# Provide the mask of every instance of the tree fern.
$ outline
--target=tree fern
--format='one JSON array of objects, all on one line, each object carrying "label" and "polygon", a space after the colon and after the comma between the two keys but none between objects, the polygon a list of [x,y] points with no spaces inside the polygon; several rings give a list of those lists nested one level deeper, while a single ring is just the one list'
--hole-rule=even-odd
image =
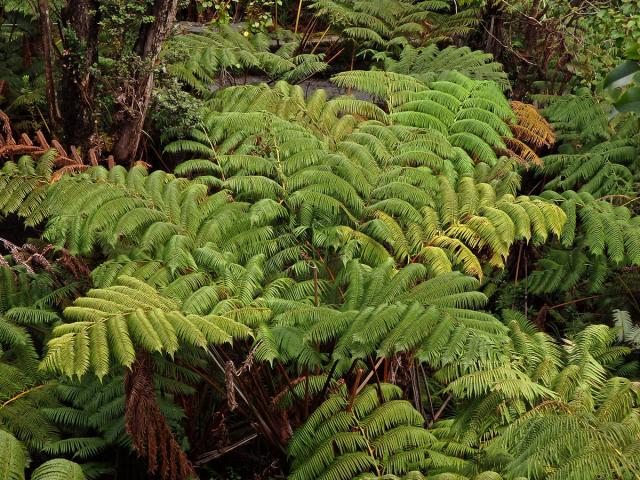
[{"label": "tree fern", "polygon": [[0,425],[19,439],[30,449],[41,449],[45,444],[59,439],[59,430],[42,413],[43,409],[56,405],[53,386],[38,368],[40,355],[39,346],[44,339],[43,331],[47,332],[52,324],[59,321],[58,306],[68,301],[82,286],[82,263],[62,252],[54,252],[49,246],[39,249],[29,243],[20,247],[4,240],[5,246],[9,247],[10,255],[1,258],[5,265],[0,268],[0,363],[1,376],[0,385]]},{"label": "tree fern", "polygon": [[153,288],[141,281],[130,277],[119,277],[117,284],[107,288],[90,290],[86,296],[75,301],[73,306],[65,308],[65,317],[73,322],[57,326],[53,331],[54,338],[49,341],[48,351],[43,363],[45,368],[58,371],[70,377],[83,375],[91,368],[99,378],[107,374],[112,362],[118,365],[129,366],[134,362],[136,348],[152,352],[156,351],[173,355],[182,343],[205,348],[210,344],[219,344],[248,336],[250,332],[246,327],[229,318],[218,316],[201,316],[181,313],[178,303],[161,295]]},{"label": "tree fern", "polygon": [[[195,473],[219,477],[218,467],[238,466],[228,455],[251,453],[265,477],[411,479],[635,478],[638,474],[638,303],[640,250],[637,196],[638,118],[630,113],[609,118],[607,100],[580,89],[562,97],[532,96],[534,105],[508,98],[507,74],[490,55],[461,46],[482,19],[477,1],[323,0],[307,3],[310,23],[293,33],[284,31],[280,5],[272,33],[243,34],[234,25],[203,29],[201,34],[175,36],[157,72],[183,95],[197,96],[196,109],[167,129],[152,119],[153,130],[162,129],[163,165],[177,165],[171,173],[137,163],[128,168],[93,158],[91,167],[67,158],[59,151],[15,143],[5,114],[0,142],[0,215],[33,228],[23,234],[41,237],[20,245],[0,240],[0,478],[111,478],[125,470],[181,480]],[[352,67],[333,76],[330,90],[294,85],[327,68],[326,58]],[[507,25],[498,16],[518,6],[486,5],[494,34]],[[237,6],[238,16],[257,6]],[[33,151],[34,158],[12,154]]]},{"label": "tree fern", "polygon": [[630,344],[637,348],[640,343],[640,329],[635,325],[634,325],[628,312],[616,309],[613,314],[615,327],[618,328],[619,334],[619,340]]},{"label": "tree fern", "polygon": [[575,190],[582,192],[586,192],[598,197],[609,195],[628,195],[632,193],[636,179],[633,169],[637,156],[637,146],[634,140],[628,139],[605,142],[584,151],[546,156],[544,172],[555,176],[547,184],[548,189]]},{"label": "tree fern", "polygon": [[365,473],[378,475],[407,473],[408,470],[424,468],[427,464],[427,450],[434,437],[422,427],[423,420],[419,413],[407,402],[399,399],[402,392],[395,386],[383,384],[378,387],[368,386],[357,396],[347,396],[346,388],[323,403],[295,433],[289,445],[289,450],[293,459],[291,479],[322,478],[340,479],[361,478]]},{"label": "tree fern", "polygon": [[585,192],[576,193],[570,190],[562,194],[548,190],[541,195],[548,199],[554,198],[567,216],[567,221],[562,230],[560,237],[560,242],[564,248],[552,248],[538,263],[538,267],[532,276],[532,291],[537,292],[567,291],[581,282],[586,282],[589,291],[596,291],[601,288],[612,268],[625,265],[636,265],[640,259],[637,254],[636,238],[638,233],[636,221],[631,210],[623,206],[615,206],[605,200],[597,199]]},{"label": "tree fern", "polygon": [[448,41],[454,36],[467,34],[478,21],[475,9],[453,10],[447,2],[433,1],[378,0],[372,1],[346,0],[317,0],[312,3],[311,7],[319,18],[328,20],[328,29],[333,28],[340,32],[343,43],[353,48],[353,53],[366,57],[371,56],[375,60],[397,55],[407,46],[420,45],[427,41],[431,42]]},{"label": "tree fern", "polygon": [[[185,149],[210,154],[213,165],[208,172],[202,160],[189,161],[177,170],[190,176],[202,173],[218,175],[242,199],[254,201],[262,197],[285,202],[297,212],[336,219],[348,228],[343,231],[367,252],[388,244],[399,262],[425,254],[439,272],[449,271],[457,263],[468,273],[481,274],[474,251],[488,244],[496,254],[494,262],[498,267],[514,239],[531,236],[522,218],[514,235],[502,218],[504,245],[490,232],[501,213],[485,213],[493,218],[466,218],[474,226],[457,227],[454,216],[447,216],[443,224],[426,227],[420,224],[431,220],[433,206],[427,201],[415,202],[421,195],[404,198],[387,198],[408,188],[407,184],[436,191],[430,195],[439,195],[438,175],[455,180],[459,172],[473,173],[474,161],[464,149],[486,156],[477,161],[498,165],[494,148],[504,148],[502,137],[512,133],[505,120],[514,115],[500,93],[471,93],[466,88],[484,92],[488,86],[460,77],[451,78],[462,83],[436,82],[443,90],[426,90],[424,95],[434,93],[434,100],[416,100],[406,104],[431,120],[428,129],[397,125],[386,127],[376,121],[366,121],[338,141],[332,140],[328,147],[316,139],[332,138],[332,133],[320,120],[309,122],[309,118],[325,118],[323,111],[332,112],[326,119],[333,122],[339,110],[328,107],[333,101],[318,93],[307,101],[291,89],[279,85],[273,93],[284,92],[285,97],[271,96],[265,87],[238,89],[236,99],[253,98],[258,91],[261,104],[279,117],[268,116],[272,125],[265,130],[265,114],[248,113],[211,116],[202,130],[191,132],[201,148],[181,140],[169,145],[168,151],[177,152]],[[378,72],[353,72],[343,77],[346,85],[367,89],[377,96],[418,86],[408,77],[387,77],[388,88],[383,82],[373,82]],[[548,226],[541,223],[543,217],[528,202],[524,208],[526,213],[535,217],[533,231],[537,241],[545,241],[549,227],[557,233],[563,217],[556,209],[550,217],[554,223]],[[460,101],[446,89],[460,95],[478,95],[479,107],[460,108]],[[413,236],[412,241],[402,239],[400,231],[408,222],[416,229],[426,228],[428,233]],[[363,203],[373,190],[368,207],[364,209],[366,222],[362,231],[354,231],[353,222],[362,215]],[[511,215],[520,209],[510,207],[511,197],[503,197],[499,208],[509,209]],[[290,122],[295,118],[310,125],[307,131]],[[449,144],[446,135],[437,135],[434,129],[439,129],[464,148]],[[482,236],[493,235],[492,239],[476,238],[478,228],[484,228]],[[357,102],[358,110],[360,115],[369,115]],[[240,103],[239,110],[255,107]],[[221,151],[211,148],[217,142]],[[400,111],[392,115],[402,115],[409,112]],[[259,135],[260,145],[254,144]],[[316,108],[324,109],[314,114]]]},{"label": "tree fern", "polygon": [[[551,406],[538,413],[533,414],[514,424],[497,444],[512,449],[513,458],[506,468],[513,475],[524,475],[528,478],[598,478],[604,473],[612,478],[616,475],[636,475],[637,456],[637,440],[630,430],[617,428],[612,424],[598,421],[587,415],[574,414],[570,416],[555,410]],[[637,418],[629,421],[635,423]]]},{"label": "tree fern", "polygon": [[269,50],[270,39],[261,33],[246,37],[234,27],[227,25],[221,25],[215,29],[206,29],[202,33],[177,36],[173,41],[172,49],[167,49],[168,72],[206,97],[210,90],[210,86],[222,80],[227,75],[237,75],[250,72],[259,72],[272,79],[280,79],[295,83],[305,80],[327,68],[327,64],[323,62],[323,54],[296,54],[300,42],[293,41],[285,42],[274,53]]},{"label": "tree fern", "polygon": [[474,51],[467,47],[457,47],[449,46],[440,50],[435,43],[424,47],[415,48],[410,45],[406,45],[401,52],[397,60],[389,56],[384,57],[384,70],[413,76],[426,83],[437,80],[444,72],[456,71],[474,80],[486,80],[496,82],[505,90],[510,89],[510,85],[501,65],[493,61],[492,55],[479,51]]}]

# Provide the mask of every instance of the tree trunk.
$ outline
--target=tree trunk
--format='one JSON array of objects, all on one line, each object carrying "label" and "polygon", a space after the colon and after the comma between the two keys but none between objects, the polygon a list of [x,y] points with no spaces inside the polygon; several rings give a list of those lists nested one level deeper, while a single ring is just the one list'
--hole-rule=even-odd
[{"label": "tree trunk", "polygon": [[39,8],[39,19],[42,42],[44,62],[46,87],[46,95],[48,108],[49,118],[51,125],[50,131],[60,122],[60,112],[57,100],[53,72],[52,47],[52,34],[48,0],[39,0],[38,4]]},{"label": "tree trunk", "polygon": [[93,147],[99,147],[95,110],[95,101],[96,79],[92,69],[98,63],[99,5],[99,0],[69,0],[61,15],[62,31],[71,32],[63,38],[64,51],[62,61],[61,104],[62,123],[68,145],[80,146],[83,157],[87,158],[89,149]]},{"label": "tree trunk", "polygon": [[131,88],[123,94],[119,101],[121,108],[117,116],[117,122],[120,126],[116,138],[113,154],[118,163],[132,162],[136,159],[145,120],[150,103],[154,82],[154,74],[153,70],[158,58],[163,43],[170,32],[175,18],[177,6],[177,0],[155,0],[152,14],[155,18],[152,23],[142,24],[133,51],[140,57],[145,67],[135,77]]}]

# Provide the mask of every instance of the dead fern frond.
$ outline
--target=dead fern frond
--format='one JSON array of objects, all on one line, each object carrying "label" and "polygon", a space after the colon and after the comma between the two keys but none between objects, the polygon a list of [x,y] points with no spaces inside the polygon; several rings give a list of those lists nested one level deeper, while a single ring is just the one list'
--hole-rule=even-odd
[{"label": "dead fern frond", "polygon": [[[66,173],[85,169],[88,167],[83,162],[81,156],[75,147],[70,147],[71,155],[69,155],[65,149],[58,141],[54,139],[49,143],[43,133],[40,131],[35,132],[35,138],[31,139],[27,134],[23,133],[19,135],[18,140],[14,139],[14,135],[8,115],[4,112],[0,110],[0,121],[2,125],[0,132],[0,159],[12,159],[24,155],[28,155],[33,158],[37,159],[49,152],[52,148],[56,150],[53,166],[60,168],[54,171],[51,181],[52,183],[58,180]],[[89,153],[89,157],[92,165],[98,165],[98,156],[93,148]]]},{"label": "dead fern frond", "polygon": [[509,126],[513,134],[512,138],[504,137],[503,139],[508,148],[507,153],[515,158],[517,162],[527,168],[532,165],[539,166],[543,163],[538,154],[539,151],[545,148],[550,148],[555,142],[555,137],[552,127],[533,105],[513,100],[510,104],[516,118],[514,122]]},{"label": "dead fern frond", "polygon": [[133,441],[133,446],[139,455],[148,459],[148,473],[157,474],[164,480],[185,480],[195,476],[195,472],[191,463],[173,435],[156,401],[153,379],[153,368],[151,356],[145,352],[140,352],[125,378],[126,405],[125,414],[125,427]]},{"label": "dead fern frond", "polygon": [[517,138],[527,143],[539,148],[544,147],[551,147],[555,142],[555,136],[552,128],[549,122],[541,115],[536,107],[530,104],[517,101],[512,101],[511,106],[517,118],[517,122],[510,127]]},{"label": "dead fern frond", "polygon": [[533,165],[540,167],[544,164],[536,152],[528,145],[522,141],[515,138],[504,138],[505,144],[508,146],[507,153],[517,161],[521,165],[526,168],[528,168]]}]

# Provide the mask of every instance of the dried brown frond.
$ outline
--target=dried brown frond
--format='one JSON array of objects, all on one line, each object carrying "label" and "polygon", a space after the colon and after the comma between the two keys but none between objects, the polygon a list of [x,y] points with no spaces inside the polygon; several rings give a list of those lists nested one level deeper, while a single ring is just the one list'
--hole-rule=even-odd
[{"label": "dried brown frond", "polygon": [[232,361],[228,360],[225,365],[225,382],[226,392],[228,407],[230,411],[234,411],[238,406],[238,404],[235,395],[235,382],[236,370],[234,365]]},{"label": "dried brown frond", "polygon": [[538,166],[542,166],[543,163],[537,153],[525,143],[515,138],[505,138],[504,140],[508,147],[507,153],[514,158],[521,165],[528,168],[532,165]]},{"label": "dried brown frond", "polygon": [[[34,140],[24,133],[20,135],[18,141],[14,138],[9,118],[4,112],[0,110],[0,120],[2,123],[2,129],[0,135],[0,159],[5,158],[14,158],[23,155],[28,155],[34,158],[38,158],[53,148],[57,151],[57,155],[54,161],[54,166],[58,168],[54,172],[51,181],[52,183],[58,180],[65,174],[86,169],[89,166],[84,163],[81,156],[77,149],[73,146],[70,147],[71,155],[68,154],[66,150],[58,141],[54,139],[49,143],[41,131],[36,131]],[[88,157],[91,165],[98,165],[99,161],[98,154],[94,148],[88,152]],[[113,166],[109,164],[109,169]]]},{"label": "dried brown frond", "polygon": [[[77,280],[90,278],[91,271],[89,267],[82,258],[73,255],[65,249],[58,249],[56,252],[56,261],[58,265],[62,265],[66,271],[73,275]],[[55,248],[48,244],[48,247]]]},{"label": "dried brown frond", "polygon": [[58,169],[53,173],[49,182],[54,183],[60,180],[65,174],[85,170],[90,166],[82,164],[72,164],[70,165],[66,165]]},{"label": "dried brown frond", "polygon": [[15,141],[12,135],[12,131],[9,117],[0,109],[0,119],[2,122],[2,129],[3,135],[0,135],[0,147],[7,145],[15,144]]},{"label": "dried brown frond", "polygon": [[[28,243],[19,246],[8,240],[0,237],[0,245],[4,247],[8,252],[8,256],[14,265],[21,265],[28,273],[34,273],[42,271],[46,271],[54,274],[54,276],[60,284],[64,284],[68,278],[67,274],[69,274],[77,280],[84,280],[88,281],[90,277],[90,268],[82,259],[71,254],[65,248],[57,248],[49,243],[42,246],[38,246]],[[0,254],[0,265],[11,267],[11,264]]]},{"label": "dried brown frond", "polygon": [[555,136],[551,125],[539,112],[537,108],[533,105],[517,101],[512,101],[511,106],[517,118],[517,123],[511,126],[512,130],[517,138],[523,141],[538,147],[551,147],[555,142]]},{"label": "dried brown frond", "polygon": [[533,105],[517,101],[512,101],[511,106],[516,118],[515,122],[509,126],[513,134],[513,138],[503,138],[508,148],[507,153],[512,156],[522,165],[528,169],[531,165],[542,166],[542,161],[537,153],[544,148],[550,148],[555,142],[555,136],[552,127]]},{"label": "dried brown frond", "polygon": [[164,480],[185,480],[195,476],[195,472],[191,463],[177,442],[160,409],[156,400],[153,378],[153,364],[151,356],[145,352],[139,352],[125,379],[126,406],[125,413],[125,427],[133,441],[133,446],[139,455],[147,458],[149,474],[157,474]]},{"label": "dried brown frond", "polygon": [[141,160],[136,160],[138,161],[133,162],[132,166],[137,166],[145,168],[150,168],[151,166],[150,164]]}]

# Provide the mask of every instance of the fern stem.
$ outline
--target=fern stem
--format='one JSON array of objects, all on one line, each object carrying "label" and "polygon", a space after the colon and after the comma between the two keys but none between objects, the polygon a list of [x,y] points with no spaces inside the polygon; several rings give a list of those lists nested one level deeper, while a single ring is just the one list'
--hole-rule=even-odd
[{"label": "fern stem", "polygon": [[592,299],[597,298],[598,298],[602,295],[594,295],[590,296],[584,297],[570,301],[565,302],[552,306],[548,308],[550,310],[573,304]]},{"label": "fern stem", "polygon": [[[242,382],[239,378],[239,382],[233,384],[236,391],[255,416],[258,422],[262,426],[262,431],[269,441],[274,445],[277,445],[283,452],[284,449],[279,441],[273,437],[273,430],[267,421],[255,406],[255,402],[249,400],[242,390],[237,384]],[[208,348],[205,350],[221,372],[224,372],[224,364],[219,356],[219,353],[214,349]]]},{"label": "fern stem", "polygon": [[411,368],[411,381],[413,392],[414,407],[420,412],[423,417],[425,416],[419,383],[418,368],[417,364],[414,364],[413,368]]},{"label": "fern stem", "polygon": [[344,51],[344,48],[342,48],[337,52],[329,59],[328,59],[326,63],[329,64],[339,55]]},{"label": "fern stem", "polygon": [[318,17],[313,17],[312,22],[308,25],[307,30],[306,30],[300,43],[299,50],[303,51],[306,46],[310,37],[314,32]]},{"label": "fern stem", "polygon": [[288,375],[282,364],[278,360],[277,367],[278,371],[282,374],[285,379],[286,383],[287,381],[287,386],[292,395],[296,401],[300,401],[301,399],[300,398],[295,391],[289,376]]},{"label": "fern stem", "polygon": [[384,403],[385,400],[382,391],[381,384],[377,370],[380,365],[384,359],[385,358],[381,358],[375,365],[371,356],[369,356],[369,361],[371,366],[373,370],[372,371],[375,376],[376,384],[377,391],[380,403]]},{"label": "fern stem", "polygon": [[375,452],[372,446],[370,441],[365,432],[359,424],[357,427],[363,438],[366,440],[368,454],[369,454],[375,467],[377,477],[381,477],[382,473],[378,462],[375,456]]},{"label": "fern stem", "polygon": [[310,53],[311,54],[313,55],[328,32],[330,28],[330,26],[328,26],[323,32],[321,36],[318,40],[313,48]]},{"label": "fern stem", "polygon": [[[518,254],[516,262],[516,268],[514,281],[514,285],[517,286],[518,284],[519,273],[520,267],[521,259],[523,248],[523,244],[521,243],[519,247]],[[514,309],[515,307],[515,295],[513,300],[511,308]]]},{"label": "fern stem", "polygon": [[436,413],[429,422],[427,426],[427,428],[431,428],[433,425],[440,417],[444,411],[446,407],[451,400],[453,396],[449,394],[441,406]]},{"label": "fern stem", "polygon": [[0,406],[0,410],[1,410],[11,403],[18,400],[23,397],[34,391],[38,390],[46,386],[43,384],[35,387],[33,387],[23,391],[11,398],[6,401],[1,405]]},{"label": "fern stem", "polygon": [[312,265],[313,272],[314,290],[314,303],[316,307],[319,306],[318,289],[318,268],[316,265]]},{"label": "fern stem", "polygon": [[373,375],[375,370],[378,368],[384,359],[384,357],[383,357],[379,359],[374,368],[374,370],[370,371],[361,384],[359,384],[358,388],[355,393],[356,395],[360,393],[362,389],[366,386]]},{"label": "fern stem", "polygon": [[355,399],[359,391],[358,386],[360,382],[361,377],[364,371],[362,368],[358,368],[356,372],[356,377],[353,385],[351,389],[349,403],[347,407],[346,411],[351,412]]},{"label": "fern stem", "polygon": [[298,30],[301,13],[302,8],[303,0],[299,0],[298,5],[296,17],[294,32],[295,33],[297,34]]},{"label": "fern stem", "polygon": [[252,441],[258,437],[258,433],[254,433],[230,445],[223,447],[219,449],[203,453],[198,458],[194,463],[194,465],[199,466],[214,460],[221,457],[226,454]]},{"label": "fern stem", "polygon": [[309,376],[308,367],[305,367],[304,371],[305,379],[304,401],[304,417],[307,418],[309,417]]},{"label": "fern stem", "polygon": [[323,388],[319,397],[320,402],[321,400],[322,402],[328,390],[331,380],[336,369],[338,364],[337,360],[333,362],[333,363],[326,380],[323,386]]},{"label": "fern stem", "polygon": [[205,133],[207,140],[212,151],[214,155],[215,164],[216,163],[220,170],[221,179],[224,181],[226,180],[224,173],[223,167],[220,163],[214,144],[212,142],[210,137],[204,124],[200,123],[203,133]]},{"label": "fern stem", "polygon": [[433,405],[433,403],[427,376],[423,366],[420,362],[420,367],[423,377],[426,390],[428,399],[431,417],[432,419],[435,415]]}]

